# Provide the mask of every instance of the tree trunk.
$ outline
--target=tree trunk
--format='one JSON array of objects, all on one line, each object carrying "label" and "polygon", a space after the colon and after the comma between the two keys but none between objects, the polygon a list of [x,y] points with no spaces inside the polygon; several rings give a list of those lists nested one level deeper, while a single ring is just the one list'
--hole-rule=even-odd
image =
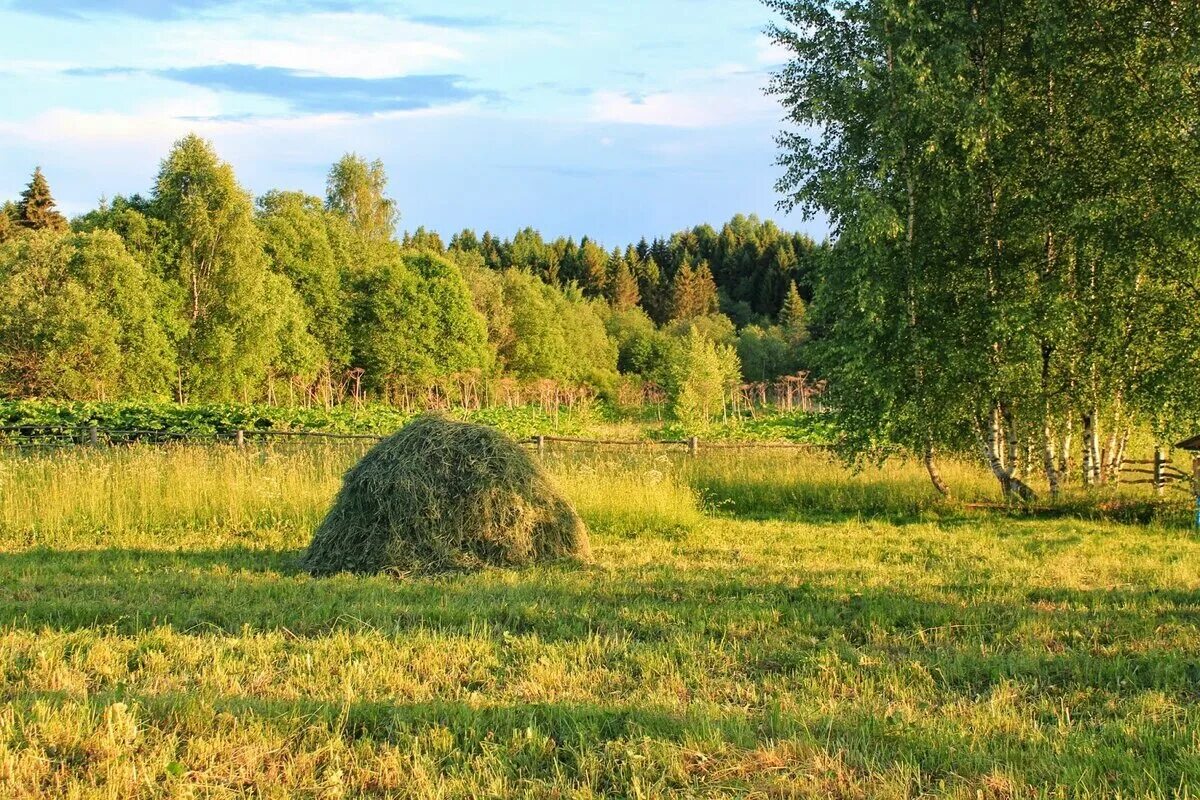
[{"label": "tree trunk", "polygon": [[1059,471],[1060,481],[1065,480],[1069,480],[1071,473],[1071,459],[1073,440],[1073,413],[1068,411],[1065,423],[1065,431],[1062,440],[1062,445],[1060,449],[1060,462]]},{"label": "tree trunk", "polygon": [[999,481],[1003,494],[1007,499],[1028,502],[1036,499],[1036,493],[1020,479],[1014,476],[1005,463],[1003,450],[1004,442],[1003,415],[998,405],[991,412],[985,444],[985,456],[994,475]]},{"label": "tree trunk", "polygon": [[1011,477],[1020,479],[1022,475],[1023,464],[1020,458],[1020,447],[1016,429],[1011,411],[1005,407],[1002,413],[1002,422],[1006,435],[1004,456],[1002,460],[1004,466]]},{"label": "tree trunk", "polygon": [[934,447],[930,446],[925,452],[924,462],[931,481],[936,491],[943,497],[950,500],[952,496],[948,486],[945,482],[936,463]]},{"label": "tree trunk", "polygon": [[1099,481],[1101,466],[1101,460],[1099,440],[1099,432],[1097,426],[1098,411],[1093,410],[1082,416],[1083,430],[1083,472],[1082,477],[1084,485],[1088,487],[1096,486]]},{"label": "tree trunk", "polygon": [[1056,440],[1055,433],[1048,417],[1047,417],[1043,433],[1043,463],[1049,487],[1049,493],[1051,500],[1056,500],[1060,493],[1060,476],[1056,451]]}]

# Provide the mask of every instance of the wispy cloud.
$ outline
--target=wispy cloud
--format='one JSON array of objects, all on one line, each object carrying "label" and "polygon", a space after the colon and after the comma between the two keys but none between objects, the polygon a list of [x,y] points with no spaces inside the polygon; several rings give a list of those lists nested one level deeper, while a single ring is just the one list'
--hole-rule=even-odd
[{"label": "wispy cloud", "polygon": [[410,22],[435,27],[470,30],[500,27],[506,23],[498,16],[458,16],[435,14],[426,14],[424,15],[411,15],[406,17]]},{"label": "wispy cloud", "polygon": [[84,19],[116,16],[158,21],[177,20],[205,12],[241,9],[307,11],[341,11],[351,9],[359,5],[349,0],[239,0],[9,0],[0,3],[0,8],[6,7],[16,11],[46,16],[73,19]]},{"label": "wispy cloud", "polygon": [[377,78],[362,78],[319,75],[290,69],[241,64],[216,64],[203,66],[153,70],[142,70],[127,67],[81,68],[66,70],[65,74],[83,77],[106,77],[128,75],[149,75],[200,88],[260,96],[283,101],[293,112],[318,114],[327,113],[364,114],[418,110],[482,99],[498,99],[497,93],[470,87],[465,76],[453,74],[424,74]]},{"label": "wispy cloud", "polygon": [[724,87],[658,92],[641,95],[627,92],[600,91],[592,94],[591,115],[595,122],[682,128],[713,128],[761,120],[768,114],[774,113],[774,106],[752,86],[732,91]]},{"label": "wispy cloud", "polygon": [[468,88],[464,76],[449,74],[412,75],[386,78],[335,77],[307,74],[288,69],[234,64],[160,70],[155,74],[168,79],[195,86],[269,97],[285,101],[293,110],[312,113],[370,113],[422,109],[492,96],[489,92]]}]

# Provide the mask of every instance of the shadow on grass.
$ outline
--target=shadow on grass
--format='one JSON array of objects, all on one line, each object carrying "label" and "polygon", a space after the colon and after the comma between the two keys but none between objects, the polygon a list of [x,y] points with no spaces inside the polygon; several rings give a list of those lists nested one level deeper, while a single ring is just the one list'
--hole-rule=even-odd
[{"label": "shadow on grass", "polygon": [[91,551],[34,550],[0,556],[0,627],[66,631],[105,628],[126,634],[163,626],[198,635],[280,630],[297,637],[321,636],[333,631],[372,631],[391,636],[418,630],[485,637],[534,636],[551,643],[607,637],[615,647],[651,645],[687,658],[699,648],[737,653],[728,668],[742,677],[806,674],[820,658],[831,656],[851,670],[863,659],[936,664],[938,682],[957,691],[979,693],[1003,680],[1027,680],[1062,689],[1103,688],[1122,693],[1139,687],[1195,697],[1200,691],[1200,591],[1144,589],[1032,591],[1002,583],[944,582],[924,587],[847,585],[843,573],[805,572],[805,582],[753,566],[675,568],[666,564],[616,568],[559,566],[404,579],[343,576],[318,581],[297,569],[298,551],[234,548],[202,551],[109,550]]},{"label": "shadow on grass", "polygon": [[720,516],[749,521],[789,521],[811,523],[842,523],[864,521],[883,521],[897,525],[927,524],[933,522],[943,526],[975,525],[982,519],[1001,519],[1021,521],[1072,520],[1137,525],[1152,525],[1167,529],[1188,530],[1194,528],[1194,508],[1190,501],[1175,499],[1114,498],[1108,495],[1092,497],[1072,497],[1054,504],[1007,504],[994,500],[945,500],[931,490],[894,493],[887,484],[867,484],[848,490],[840,488],[823,493],[819,486],[798,483],[790,488],[757,482],[722,479],[700,479],[692,481],[712,512]]}]

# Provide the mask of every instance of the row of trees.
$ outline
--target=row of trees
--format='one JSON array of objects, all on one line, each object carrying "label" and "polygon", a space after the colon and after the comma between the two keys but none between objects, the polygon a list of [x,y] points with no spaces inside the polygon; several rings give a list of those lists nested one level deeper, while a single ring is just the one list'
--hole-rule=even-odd
[{"label": "row of trees", "polygon": [[794,54],[772,85],[796,125],[821,135],[787,132],[780,137],[787,204],[830,215],[838,245],[817,266],[814,326],[823,332],[813,354],[829,383],[851,456],[902,448],[926,457],[935,484],[945,492],[933,458],[938,451],[982,452],[1006,494],[1028,500],[1034,475],[1055,494],[1070,477],[1092,486],[1117,476],[1132,428],[1149,424],[1162,440],[1193,429],[1200,411],[1200,74],[1196,70],[1200,20],[1190,4],[1164,0],[1099,0],[911,3],[900,0],[770,0],[786,22],[774,30],[774,40]]},{"label": "row of trees", "polygon": [[348,154],[330,169],[325,197],[274,190],[253,201],[206,141],[188,135],[167,154],[149,196],[118,197],[69,222],[59,213],[40,169],[19,199],[0,212],[0,391],[9,396],[164,397],[187,400],[278,399],[280,389],[330,403],[349,394],[393,400],[415,388],[458,375],[556,381],[611,393],[622,379],[647,382],[665,391],[682,416],[711,417],[743,379],[768,380],[799,368],[800,345],[807,339],[806,306],[800,289],[820,248],[754,218],[737,217],[719,234],[707,227],[606,253],[590,239],[545,241],[530,228],[507,240],[463,230],[446,247],[437,234],[422,230],[397,238],[398,215],[382,164]]}]

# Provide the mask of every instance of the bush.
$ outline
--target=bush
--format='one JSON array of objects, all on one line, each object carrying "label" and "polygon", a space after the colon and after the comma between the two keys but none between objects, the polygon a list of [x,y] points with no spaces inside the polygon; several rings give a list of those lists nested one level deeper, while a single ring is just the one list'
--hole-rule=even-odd
[{"label": "bush", "polygon": [[348,472],[333,508],[318,529],[304,558],[304,567],[314,574],[399,572],[473,569],[488,566],[520,566],[536,562],[569,558],[586,560],[590,553],[587,529],[573,508],[554,488],[544,473],[518,445],[491,428],[453,421],[438,415],[426,415],[417,419],[372,449]]}]

